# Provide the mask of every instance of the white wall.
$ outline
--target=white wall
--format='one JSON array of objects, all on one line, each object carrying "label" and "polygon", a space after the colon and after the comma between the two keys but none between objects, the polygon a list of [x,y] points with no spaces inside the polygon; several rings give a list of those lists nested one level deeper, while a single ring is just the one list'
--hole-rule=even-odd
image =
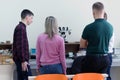
[{"label": "white wall", "polygon": [[35,16],[34,17],[34,22],[27,28],[30,47],[35,47],[36,43],[37,36],[42,32],[44,32],[44,22],[46,17],[51,15],[56,17],[58,21],[59,26],[67,26],[72,29],[72,33],[69,37],[68,35],[68,40],[71,42],[75,41],[79,41],[81,36],[82,31],[85,26],[86,25],[93,21],[94,21],[92,14],[91,7],[94,2],[99,1],[103,2],[105,6],[105,8],[108,14],[108,21],[114,26],[115,38],[115,47],[120,47],[120,39],[119,34],[120,28],[120,24],[119,20],[120,16],[119,6],[120,8],[119,1],[120,0],[1,0],[0,3],[0,42],[4,41],[9,40],[12,42],[13,34],[14,29],[20,20],[20,14],[23,9],[29,9],[34,12]]}]

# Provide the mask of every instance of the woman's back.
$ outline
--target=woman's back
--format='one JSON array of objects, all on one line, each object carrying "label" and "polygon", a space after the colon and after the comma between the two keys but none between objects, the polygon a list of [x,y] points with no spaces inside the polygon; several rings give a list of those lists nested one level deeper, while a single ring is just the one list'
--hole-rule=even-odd
[{"label": "woman's back", "polygon": [[[42,69],[39,71],[44,74],[47,73],[62,73],[66,74],[66,70],[65,55],[65,51],[64,42],[63,38],[58,35],[57,36],[58,30],[57,31],[58,27],[57,23],[56,18],[52,16],[48,16],[45,21],[45,32],[39,36],[37,40],[37,44],[36,49],[37,49],[36,54],[36,60],[38,69]],[[46,67],[47,65],[47,69]]]},{"label": "woman's back", "polygon": [[41,54],[40,52],[41,56],[40,61],[42,65],[60,63],[60,58],[59,60],[60,55],[65,54],[65,53],[64,49],[61,49],[65,47],[62,46],[64,42],[63,38],[56,34],[55,36],[54,34],[54,37],[52,39],[48,38],[48,35],[43,33],[44,34],[42,34],[38,37],[39,43],[36,44],[40,46],[40,50]]}]

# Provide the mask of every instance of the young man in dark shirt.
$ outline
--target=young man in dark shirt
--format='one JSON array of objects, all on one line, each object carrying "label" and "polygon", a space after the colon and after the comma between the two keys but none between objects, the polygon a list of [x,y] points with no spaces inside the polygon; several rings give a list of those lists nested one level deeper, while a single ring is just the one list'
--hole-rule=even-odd
[{"label": "young man in dark shirt", "polygon": [[13,59],[16,65],[17,71],[18,80],[28,80],[28,76],[32,75],[31,72],[29,64],[29,47],[27,35],[27,31],[26,30],[27,26],[31,24],[33,19],[34,14],[29,10],[28,9],[24,9],[21,13],[21,20],[17,26],[16,27],[14,31],[13,40]]},{"label": "young man in dark shirt", "polygon": [[104,18],[104,13],[105,13],[104,9],[104,5],[100,2],[95,2],[97,3],[94,3],[92,7],[93,13],[93,14],[95,21],[92,23],[86,26],[82,34],[82,37],[80,41],[80,47],[82,48],[86,48],[86,55],[83,62],[82,63],[82,72],[90,72],[103,73],[107,73],[107,69],[110,63],[109,56],[108,57],[109,47],[110,39],[112,38],[113,32],[113,28],[111,24],[107,22]]}]

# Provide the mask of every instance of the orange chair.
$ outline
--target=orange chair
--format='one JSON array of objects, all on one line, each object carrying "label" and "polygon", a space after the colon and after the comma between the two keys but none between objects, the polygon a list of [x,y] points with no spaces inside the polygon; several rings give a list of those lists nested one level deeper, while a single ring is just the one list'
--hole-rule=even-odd
[{"label": "orange chair", "polygon": [[35,80],[68,80],[68,79],[65,75],[61,74],[42,74],[44,75],[40,75],[35,78]]},{"label": "orange chair", "polygon": [[102,74],[96,73],[79,73],[81,74],[76,74],[73,78],[73,80],[104,80],[104,76]]}]

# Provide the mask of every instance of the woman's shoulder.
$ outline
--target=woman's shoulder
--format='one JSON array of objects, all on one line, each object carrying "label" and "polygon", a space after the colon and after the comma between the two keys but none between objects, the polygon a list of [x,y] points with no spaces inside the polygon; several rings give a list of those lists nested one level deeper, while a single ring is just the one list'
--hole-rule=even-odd
[{"label": "woman's shoulder", "polygon": [[63,37],[59,36],[61,35],[56,34],[55,37],[56,38],[60,40],[64,40]]},{"label": "woman's shoulder", "polygon": [[47,36],[45,33],[42,33],[38,35],[38,39],[39,38]]}]

